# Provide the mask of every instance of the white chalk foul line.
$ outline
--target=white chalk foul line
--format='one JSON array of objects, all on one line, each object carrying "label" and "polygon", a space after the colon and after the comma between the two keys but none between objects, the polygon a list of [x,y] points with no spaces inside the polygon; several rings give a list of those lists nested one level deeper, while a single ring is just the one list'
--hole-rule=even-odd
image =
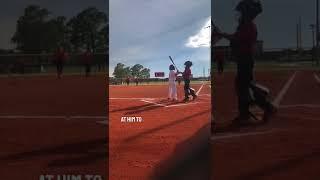
[{"label": "white chalk foul line", "polygon": [[0,119],[63,119],[67,120],[76,119],[107,119],[107,116],[59,116],[41,115],[37,116],[33,115],[3,115],[5,116],[0,116]]},{"label": "white chalk foul line", "polygon": [[193,103],[189,103],[179,104],[169,105],[165,106],[166,108],[173,107],[187,106],[189,105],[200,104],[200,102],[195,102]]},{"label": "white chalk foul line", "polygon": [[279,107],[280,109],[295,108],[300,108],[298,107],[305,108],[320,108],[320,105],[314,104],[297,104],[295,105],[282,105]]},{"label": "white chalk foul line", "polygon": [[318,75],[315,73],[314,72],[314,77],[317,82],[320,83],[320,79]]},{"label": "white chalk foul line", "polygon": [[158,103],[153,102],[148,100],[143,99],[140,101],[152,104],[157,106],[166,107],[166,105]]},{"label": "white chalk foul line", "polygon": [[256,132],[240,133],[231,133],[223,135],[214,135],[209,139],[212,141],[221,140],[237,138],[241,137],[250,136],[261,135],[268,134],[276,132],[280,132],[280,130],[278,129],[272,129],[272,130]]},{"label": "white chalk foul line", "polygon": [[159,98],[136,98],[124,97],[121,97],[117,98],[108,98],[111,100],[148,100],[161,99]]},{"label": "white chalk foul line", "polygon": [[297,72],[295,72],[286,83],[279,93],[276,98],[273,102],[274,105],[278,107],[279,107],[280,104],[283,98],[287,92],[293,81],[295,77]]},{"label": "white chalk foul line", "polygon": [[206,83],[202,83],[201,87],[200,87],[196,93],[197,97],[198,96],[200,92],[205,84]]},{"label": "white chalk foul line", "polygon": [[202,94],[197,96],[200,96],[198,97],[205,96],[211,96],[211,94]]},{"label": "white chalk foul line", "polygon": [[110,123],[106,120],[104,121],[96,121],[97,124],[108,125]]},{"label": "white chalk foul line", "polygon": [[166,108],[175,107],[186,106],[191,105],[200,104],[200,102],[188,103],[175,104],[171,105],[165,105],[160,103],[156,103],[151,101],[146,100],[142,100],[140,101],[155,105],[156,106],[158,106]]},{"label": "white chalk foul line", "polygon": [[0,119],[61,119],[65,120],[82,119],[87,119],[104,120],[102,121],[96,121],[97,124],[108,125],[108,123],[107,116],[56,116],[42,115],[37,116],[33,115],[3,115],[5,116],[0,116]]},{"label": "white chalk foul line", "polygon": [[6,115],[4,116],[0,116],[0,119],[67,119],[67,116],[34,116],[18,115]]}]

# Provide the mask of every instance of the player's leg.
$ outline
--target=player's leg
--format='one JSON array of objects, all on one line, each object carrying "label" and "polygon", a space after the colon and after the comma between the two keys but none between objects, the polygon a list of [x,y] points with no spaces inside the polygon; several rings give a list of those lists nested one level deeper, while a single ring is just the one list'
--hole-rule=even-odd
[{"label": "player's leg", "polygon": [[56,63],[57,77],[58,78],[60,78],[60,64],[61,63],[57,62]]},{"label": "player's leg", "polygon": [[263,119],[264,121],[268,121],[271,116],[277,111],[277,109],[273,104],[269,98],[269,94],[261,92],[263,91],[253,87],[254,91],[255,104],[257,104],[260,108],[264,110],[264,114]]},{"label": "player's leg", "polygon": [[171,100],[172,98],[172,85],[169,81],[168,92],[168,99]]},{"label": "player's leg", "polygon": [[62,78],[63,74],[64,67],[64,63],[62,62],[61,61],[60,68],[60,78]]},{"label": "player's leg", "polygon": [[89,77],[91,72],[91,68],[90,64],[86,64],[85,67],[86,65],[85,69],[86,67],[86,77]]},{"label": "player's leg", "polygon": [[178,100],[177,95],[177,88],[175,82],[173,84],[172,94],[173,98],[172,96],[173,100],[176,100],[174,101]]},{"label": "player's leg", "polygon": [[189,95],[190,91],[189,93],[190,85],[190,80],[186,79],[184,82],[184,89],[185,97],[184,101],[190,100],[189,99]]},{"label": "player's leg", "polygon": [[238,103],[239,117],[235,120],[241,123],[243,122],[244,123],[249,120],[250,116],[249,108],[250,104],[249,91],[250,83],[252,79],[253,69],[253,61],[250,57],[246,56],[242,56],[239,60],[238,62],[237,71],[237,77],[236,82],[237,80],[237,87]]},{"label": "player's leg", "polygon": [[221,74],[222,72],[222,64],[220,60],[217,60],[217,61],[218,74]]},{"label": "player's leg", "polygon": [[88,76],[92,75],[91,74],[91,64],[88,64]]}]

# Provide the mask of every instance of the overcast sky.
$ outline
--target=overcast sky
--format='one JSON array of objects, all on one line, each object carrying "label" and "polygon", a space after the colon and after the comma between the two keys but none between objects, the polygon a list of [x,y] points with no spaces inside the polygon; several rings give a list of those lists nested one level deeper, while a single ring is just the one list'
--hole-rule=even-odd
[{"label": "overcast sky", "polygon": [[107,4],[108,0],[1,0],[0,13],[1,32],[0,35],[0,49],[5,49],[12,48],[12,45],[10,44],[10,40],[14,33],[15,32],[16,22],[19,16],[23,15],[24,8],[28,5],[35,4],[47,9],[51,12],[53,16],[61,16],[71,17],[75,15],[79,12],[90,6],[94,6],[98,8],[98,9],[102,11],[106,11]]},{"label": "overcast sky", "polygon": [[[296,24],[300,15],[302,20],[302,35],[303,39],[302,41],[304,47],[312,47],[312,35],[309,26],[311,23],[315,23],[315,0],[262,0],[263,8],[264,12],[257,18],[256,22],[258,26],[259,38],[265,41],[265,48],[277,48],[296,47]],[[233,32],[235,28],[235,11],[233,11],[234,7],[240,0],[214,0],[212,12],[213,12],[213,18],[218,26],[225,31],[229,32]]]},{"label": "overcast sky", "polygon": [[210,28],[204,28],[210,25],[211,5],[211,0],[153,0],[110,0],[110,11],[109,15],[110,23],[110,76],[114,68],[117,63],[123,63],[129,66],[139,63],[146,67],[151,69],[151,75],[153,78],[155,72],[165,72],[167,77],[170,63],[168,56],[171,55],[174,59],[177,66],[182,71],[184,67],[183,64],[188,58],[195,64],[192,68],[194,76],[201,76],[205,68],[206,75],[209,67],[210,48],[209,50],[210,32]]}]

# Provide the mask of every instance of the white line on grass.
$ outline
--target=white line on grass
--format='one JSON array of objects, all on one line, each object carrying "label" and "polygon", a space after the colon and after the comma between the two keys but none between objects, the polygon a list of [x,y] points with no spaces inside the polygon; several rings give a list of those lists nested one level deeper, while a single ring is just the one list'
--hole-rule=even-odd
[{"label": "white line on grass", "polygon": [[280,103],[287,92],[293,81],[296,75],[296,72],[295,72],[286,83],[279,93],[276,98],[273,102],[275,106],[279,107]]},{"label": "white line on grass", "polygon": [[276,132],[280,132],[280,130],[272,129],[272,130],[256,132],[240,133],[231,133],[223,135],[214,135],[210,137],[211,141],[221,140],[237,138],[241,137],[250,136],[261,135],[268,134]]},{"label": "white line on grass", "polygon": [[319,75],[318,77],[316,73],[314,73],[314,77],[317,82],[320,83],[320,80]]}]

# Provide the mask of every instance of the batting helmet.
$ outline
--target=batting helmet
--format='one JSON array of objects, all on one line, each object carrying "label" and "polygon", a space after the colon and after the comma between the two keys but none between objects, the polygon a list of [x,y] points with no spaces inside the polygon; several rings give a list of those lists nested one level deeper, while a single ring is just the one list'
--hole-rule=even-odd
[{"label": "batting helmet", "polygon": [[236,7],[235,10],[239,12],[244,16],[252,20],[256,18],[261,12],[262,14],[262,6],[259,0],[241,0]]},{"label": "batting helmet", "polygon": [[191,66],[193,65],[191,61],[187,61],[183,64],[186,66],[192,67]]},{"label": "batting helmet", "polygon": [[174,65],[170,65],[169,68],[169,70],[175,70],[175,69]]}]

